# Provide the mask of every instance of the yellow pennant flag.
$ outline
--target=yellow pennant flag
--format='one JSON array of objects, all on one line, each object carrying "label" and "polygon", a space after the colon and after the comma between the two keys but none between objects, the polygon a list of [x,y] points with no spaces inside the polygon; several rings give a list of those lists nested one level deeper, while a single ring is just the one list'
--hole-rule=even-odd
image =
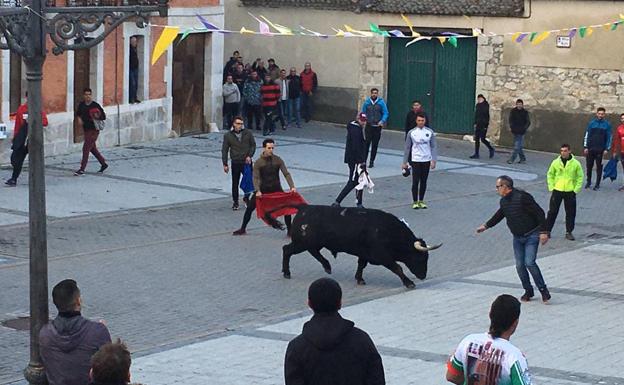
[{"label": "yellow pennant flag", "polygon": [[594,31],[593,28],[589,27],[588,27],[586,31],[586,35],[585,35],[586,37],[591,36]]},{"label": "yellow pennant flag", "polygon": [[437,37],[437,38],[442,46],[444,46],[445,41],[446,43],[447,37],[444,37],[441,36]]},{"label": "yellow pennant flag", "polygon": [[240,34],[256,34],[256,32],[251,30],[249,30],[244,27],[242,27],[240,31]]},{"label": "yellow pennant flag", "polygon": [[518,38],[522,33],[521,32],[518,32],[514,33],[511,37],[512,41],[515,42],[516,42]]},{"label": "yellow pennant flag", "polygon": [[151,62],[153,66],[160,57],[167,49],[173,42],[179,33],[180,27],[176,27],[166,26],[160,36],[154,47]]},{"label": "yellow pennant flag", "polygon": [[620,14],[619,16],[621,20],[624,20],[624,14]]},{"label": "yellow pennant flag", "polygon": [[411,22],[404,14],[401,14],[402,19],[403,19],[409,28],[413,37],[419,37],[420,35],[419,33],[415,31]]},{"label": "yellow pennant flag", "polygon": [[481,35],[481,33],[480,29],[476,28],[472,28],[472,36],[476,36],[474,37]]},{"label": "yellow pennant flag", "polygon": [[602,25],[603,29],[606,31],[610,31],[611,27],[612,27],[612,23],[606,23]]},{"label": "yellow pennant flag", "polygon": [[542,32],[533,39],[532,44],[535,45],[539,44],[540,43],[546,39],[550,34],[550,31],[546,31]]},{"label": "yellow pennant flag", "polygon": [[349,32],[357,34],[363,36],[367,37],[371,37],[375,35],[372,32],[368,31],[357,30],[348,25],[345,24],[344,26],[346,31]]}]

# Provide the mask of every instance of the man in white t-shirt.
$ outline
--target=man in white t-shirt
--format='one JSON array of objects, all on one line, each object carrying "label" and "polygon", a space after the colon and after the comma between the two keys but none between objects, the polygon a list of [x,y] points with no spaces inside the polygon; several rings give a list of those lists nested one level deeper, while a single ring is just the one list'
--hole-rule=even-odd
[{"label": "man in white t-shirt", "polygon": [[496,298],[492,304],[489,316],[491,321],[489,332],[469,335],[462,340],[448,362],[446,377],[447,381],[459,385],[531,385],[531,379],[526,358],[520,350],[508,341],[516,330],[519,320],[521,303],[513,296],[504,294]]},{"label": "man in white t-shirt", "polygon": [[407,133],[404,150],[404,155],[402,169],[407,170],[411,165],[412,181],[412,187],[413,209],[425,209],[428,207],[424,201],[429,171],[435,169],[437,158],[437,149],[435,137],[435,133],[429,127],[425,126],[426,118],[422,112],[416,113],[416,126]]}]

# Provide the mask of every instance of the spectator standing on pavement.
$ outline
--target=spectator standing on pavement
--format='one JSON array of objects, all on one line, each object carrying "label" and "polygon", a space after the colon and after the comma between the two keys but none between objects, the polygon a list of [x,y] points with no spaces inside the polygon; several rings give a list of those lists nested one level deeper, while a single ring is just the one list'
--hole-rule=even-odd
[{"label": "spectator standing on pavement", "polygon": [[238,108],[240,103],[241,95],[239,89],[237,85],[233,83],[233,75],[226,75],[226,82],[223,86],[222,93],[224,100],[223,112],[224,118],[224,127],[232,127],[233,118],[238,115]]},{"label": "spectator standing on pavement", "polygon": [[270,75],[272,81],[276,81],[279,78],[280,68],[277,64],[276,66],[275,60],[271,57],[268,61],[268,66],[267,70],[269,75]]},{"label": "spectator standing on pavement", "polygon": [[474,128],[475,132],[474,136],[475,144],[475,149],[474,154],[469,158],[475,159],[479,159],[480,141],[489,149],[489,158],[493,158],[495,151],[493,147],[487,139],[487,130],[489,126],[490,117],[489,110],[489,104],[486,99],[482,94],[479,94],[477,98],[477,103],[475,109]]},{"label": "spectator standing on pavement", "polygon": [[406,136],[408,132],[416,126],[416,116],[418,113],[422,114],[425,118],[425,125],[429,128],[429,120],[428,116],[424,110],[420,101],[415,99],[412,103],[412,108],[407,114],[404,127]]},{"label": "spectator standing on pavement", "polygon": [[522,99],[517,99],[515,108],[510,111],[509,118],[509,123],[510,129],[514,137],[514,144],[513,151],[507,163],[509,164],[513,164],[517,155],[519,158],[519,163],[526,163],[526,158],[523,149],[523,143],[524,137],[531,123],[529,112],[524,107]]},{"label": "spectator standing on pavement", "polygon": [[576,196],[582,188],[584,176],[582,167],[580,163],[572,154],[570,150],[570,145],[566,144],[562,144],[560,150],[560,154],[551,164],[547,173],[547,178],[548,190],[552,192],[549,209],[547,216],[547,224],[546,229],[550,235],[560,208],[561,202],[563,201],[566,214],[566,232],[565,239],[573,241],[575,239],[572,233],[575,227],[576,207]]},{"label": "spectator standing on pavement", "polygon": [[268,135],[274,132],[275,128],[275,120],[279,118],[277,112],[277,105],[280,95],[280,89],[279,85],[275,84],[268,73],[264,79],[264,83],[261,88],[262,102],[262,108],[264,116],[264,122],[263,135]]},{"label": "spectator standing on pavement", "polygon": [[260,80],[264,79],[264,77],[268,74],[268,70],[265,66],[265,65],[264,61],[260,59],[255,62],[255,67],[254,69],[252,65],[252,69],[256,71]]},{"label": "spectator standing on pavement", "polygon": [[312,116],[313,110],[313,97],[314,93],[316,93],[318,85],[318,80],[317,75],[311,68],[311,63],[307,61],[304,65],[304,69],[300,75],[302,86],[301,100],[302,108],[301,106],[303,119],[306,123],[310,121]]},{"label": "spectator standing on pavement", "polygon": [[584,140],[584,155],[586,156],[587,182],[584,188],[589,189],[591,186],[592,174],[594,163],[596,164],[596,172],[597,176],[595,185],[593,189],[595,191],[599,190],[602,177],[603,166],[602,163],[603,157],[611,147],[612,133],[612,128],[610,123],[605,119],[606,111],[604,107],[598,107],[595,118],[591,120],[586,129]]},{"label": "spectator standing on pavement", "polygon": [[388,109],[384,100],[379,95],[379,90],[376,88],[372,88],[371,93],[362,106],[361,112],[365,113],[367,117],[367,123],[365,131],[365,136],[367,152],[367,159],[369,150],[370,154],[369,168],[373,168],[381,135],[382,128],[386,125],[389,115]]},{"label": "spectator standing on pavement", "polygon": [[288,83],[288,96],[289,100],[288,104],[289,120],[288,124],[296,123],[296,128],[301,128],[300,118],[301,90],[301,79],[297,72],[295,67],[290,68],[290,73],[287,78],[289,82]]},{"label": "spectator standing on pavement", "polygon": [[136,36],[132,36],[130,39],[129,64],[129,103],[133,104],[136,103],[141,103],[137,98],[138,83],[139,73],[139,64],[138,53],[137,48],[138,40]]},{"label": "spectator standing on pavement", "polygon": [[[265,193],[283,192],[280,180],[280,171],[288,183],[291,192],[295,192],[296,190],[293,180],[283,160],[278,156],[273,153],[275,146],[275,140],[268,138],[263,141],[263,151],[254,164],[253,169],[253,181],[255,193],[253,193],[245,211],[241,228],[233,232],[233,235],[242,235],[246,234],[246,228],[256,207],[256,197],[260,198]],[[292,220],[291,215],[285,215],[285,221],[289,235]]]},{"label": "spectator standing on pavement", "polygon": [[416,117],[416,126],[407,133],[404,149],[403,163],[402,168],[406,171],[411,165],[412,183],[412,209],[427,209],[428,207],[424,201],[424,197],[426,192],[429,170],[435,169],[437,160],[437,146],[434,131],[425,125],[426,119],[424,115],[419,113]]},{"label": "spectator standing on pavement", "polygon": [[234,51],[232,55],[228,61],[225,65],[223,70],[224,82],[226,79],[227,75],[232,74],[234,73],[235,69],[236,66],[239,61],[239,57],[240,57],[239,51]]},{"label": "spectator standing on pavement", "polygon": [[514,188],[512,179],[508,176],[502,175],[496,179],[496,191],[501,196],[499,209],[487,222],[477,228],[477,233],[481,233],[499,223],[504,217],[513,236],[513,247],[517,272],[525,292],[521,297],[522,301],[527,302],[535,295],[529,276],[529,272],[541,294],[544,303],[548,302],[551,296],[536,261],[539,243],[544,245],[549,239],[544,212],[540,206],[536,203],[532,195],[522,190]]},{"label": "spectator standing on pavement", "polygon": [[285,130],[288,126],[287,122],[288,118],[289,88],[288,89],[289,80],[287,79],[286,70],[281,68],[279,79],[276,81],[280,89],[280,96],[278,102],[278,117],[280,121],[282,130]]},{"label": "spectator standing on pavement", "polygon": [[[243,173],[244,168],[246,164],[252,164],[252,158],[255,153],[256,145],[254,137],[250,129],[245,131],[242,117],[236,116],[233,120],[233,124],[230,130],[224,134],[222,149],[222,159],[224,172],[227,174],[230,170],[228,166],[228,153],[231,160],[232,184],[232,197],[233,201],[232,210],[239,210],[239,189],[240,179]],[[249,200],[249,195],[245,194],[243,199],[246,204]]]},{"label": "spectator standing on pavement", "polygon": [[381,385],[385,384],[384,370],[381,357],[369,335],[362,330],[354,326],[354,322],[342,318],[339,313],[342,303],[342,292],[338,283],[331,278],[321,278],[311,284],[308,291],[308,305],[314,312],[313,317],[304,324],[302,333],[289,343],[286,352],[284,369],[286,385]]},{"label": "spectator standing on pavement", "polygon": [[[619,158],[622,165],[623,173],[624,175],[624,114],[620,114],[620,124],[614,133],[612,142],[612,146],[611,151],[614,158],[618,156],[617,150],[619,146]],[[619,191],[624,191],[624,186],[619,188]]]},{"label": "spectator standing on pavement", "polygon": [[256,130],[261,130],[261,105],[262,101],[261,94],[261,90],[262,82],[256,71],[252,71],[249,78],[245,82],[243,92],[243,96],[245,107],[247,114],[247,118],[249,129],[254,129],[253,121],[255,117]]},{"label": "spectator standing on pavement", "polygon": [[[28,135],[28,109],[27,100],[25,100],[23,104],[19,106],[16,112],[12,143],[12,152],[10,158],[12,169],[12,176],[5,183],[8,187],[15,187],[22,170],[25,159],[28,153],[28,145],[27,141]],[[42,126],[47,128],[48,124],[47,115],[42,110]],[[26,98],[29,96],[26,92]]]},{"label": "spectator standing on pavement", "polygon": [[510,338],[517,329],[521,308],[520,302],[514,297],[506,293],[496,298],[492,304],[489,315],[490,325],[488,332],[468,335],[460,343],[447,362],[447,370],[446,377],[447,381],[459,385],[467,384],[518,385],[531,385],[531,379],[527,361],[524,355],[519,349],[509,342]]},{"label": "spectator standing on pavement", "polygon": [[[332,206],[339,206],[343,199],[358,185],[359,179],[359,175],[357,171],[359,165],[366,165],[366,145],[364,137],[364,129],[366,125],[367,118],[364,113],[359,113],[357,119],[350,122],[347,126],[347,133],[345,149],[344,161],[348,166],[349,170],[349,174],[347,183],[339,194]],[[357,203],[357,207],[362,207],[362,202],[363,190],[357,190],[356,195]]]},{"label": "spectator standing on pavement", "polygon": [[88,385],[126,385],[130,383],[131,373],[130,375],[131,355],[127,347],[119,340],[116,342],[103,345],[93,356],[91,362],[91,369],[90,373],[91,381]]},{"label": "spectator standing on pavement", "polygon": [[94,155],[99,162],[101,166],[98,173],[103,173],[108,167],[106,161],[97,148],[96,143],[100,132],[99,123],[96,127],[96,121],[102,122],[106,120],[106,115],[102,107],[96,102],[92,100],[92,90],[86,87],[83,92],[83,100],[78,106],[76,112],[78,123],[82,128],[84,133],[84,141],[82,151],[82,158],[80,168],[73,174],[77,176],[84,175],[90,153]]},{"label": "spectator standing on pavement", "polygon": [[247,79],[248,75],[244,68],[244,64],[239,63],[234,65],[236,69],[233,74],[233,82],[238,86],[240,95],[241,95],[240,102],[238,108],[238,114],[242,116],[245,116],[243,92],[245,82]]},{"label": "spectator standing on pavement", "polygon": [[53,301],[58,311],[58,316],[52,321],[41,328],[39,339],[42,360],[48,381],[50,385],[84,385],[88,383],[91,356],[98,351],[102,345],[111,342],[110,334],[103,322],[95,322],[84,318],[81,314],[81,306],[82,302],[79,288],[75,280],[67,279],[60,282],[53,288],[52,295]]}]

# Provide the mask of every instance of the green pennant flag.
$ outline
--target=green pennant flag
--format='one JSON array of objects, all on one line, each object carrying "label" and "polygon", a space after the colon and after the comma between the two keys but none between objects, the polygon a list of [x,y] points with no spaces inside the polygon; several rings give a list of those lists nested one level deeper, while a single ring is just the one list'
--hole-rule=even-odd
[{"label": "green pennant flag", "polygon": [[613,31],[615,31],[617,28],[619,24],[619,22],[614,22],[611,26],[610,30]]},{"label": "green pennant flag", "polygon": [[375,24],[371,22],[369,22],[369,25],[370,31],[381,36],[388,37],[390,37],[390,34],[387,32],[389,31],[382,30]]},{"label": "green pennant flag", "polygon": [[456,48],[457,48],[458,42],[457,38],[454,36],[453,36],[448,39],[449,44]]},{"label": "green pennant flag", "polygon": [[529,41],[531,41],[532,42],[537,35],[537,32],[532,32],[530,36]]},{"label": "green pennant flag", "polygon": [[188,28],[190,29],[185,30],[182,35],[178,43],[179,44],[191,33],[193,29],[192,28]]},{"label": "green pennant flag", "polygon": [[587,29],[588,28],[583,26],[579,28],[579,34],[581,38],[584,38],[586,34]]}]

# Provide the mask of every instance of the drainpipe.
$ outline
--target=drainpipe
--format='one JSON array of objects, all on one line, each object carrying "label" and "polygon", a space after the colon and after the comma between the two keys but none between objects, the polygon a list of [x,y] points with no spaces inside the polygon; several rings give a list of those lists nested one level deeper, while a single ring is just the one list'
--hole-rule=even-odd
[{"label": "drainpipe", "polygon": [[116,27],[115,32],[115,65],[114,88],[114,96],[116,104],[117,116],[116,115],[117,137],[117,142],[116,146],[121,146],[120,139],[120,105],[118,95],[118,30]]}]

